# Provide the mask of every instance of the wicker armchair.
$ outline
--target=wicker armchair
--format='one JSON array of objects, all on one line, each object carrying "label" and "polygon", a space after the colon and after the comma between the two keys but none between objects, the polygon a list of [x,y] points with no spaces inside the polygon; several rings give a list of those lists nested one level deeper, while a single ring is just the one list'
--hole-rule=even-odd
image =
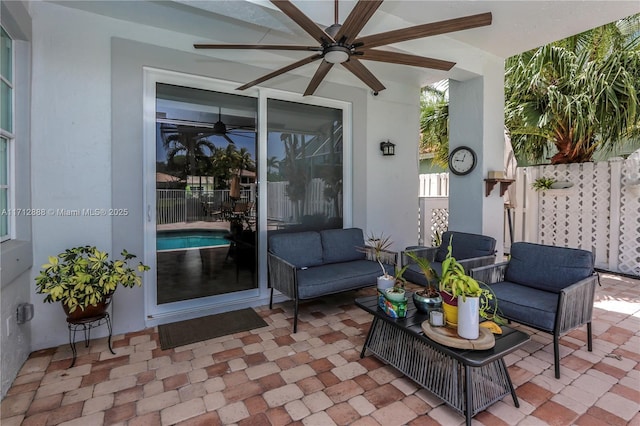
[{"label": "wicker armchair", "polygon": [[511,259],[507,262],[471,269],[471,277],[490,285],[496,296],[501,316],[505,318],[553,335],[555,377],[560,379],[559,344],[560,336],[585,324],[587,325],[587,349],[592,352],[592,315],[596,284],[598,280],[598,276],[594,269],[594,258],[592,253],[584,250],[519,242],[511,245]]},{"label": "wicker armchair", "polygon": [[415,254],[419,257],[427,259],[439,277],[441,274],[441,262],[445,259],[450,239],[451,239],[453,257],[461,264],[467,273],[473,268],[495,263],[496,256],[495,252],[496,240],[492,237],[476,234],[466,233],[454,231],[446,231],[442,237],[442,244],[438,247],[434,247],[414,246],[408,247],[401,253],[402,261],[402,265],[408,265],[403,275],[405,279],[413,283],[425,286],[430,285],[437,286],[436,282],[428,283],[423,273],[414,260],[409,257],[407,253],[411,252]]}]

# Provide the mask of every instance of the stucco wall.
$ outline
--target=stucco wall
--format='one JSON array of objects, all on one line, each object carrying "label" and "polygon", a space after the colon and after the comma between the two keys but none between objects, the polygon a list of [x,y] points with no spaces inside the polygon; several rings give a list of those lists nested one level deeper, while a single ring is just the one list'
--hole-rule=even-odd
[{"label": "stucco wall", "polygon": [[[65,209],[100,208],[130,208],[130,216],[117,218],[48,216],[34,219],[34,263],[39,264],[49,255],[76,244],[96,244],[113,253],[124,247],[135,253],[142,253],[144,209],[142,202],[142,65],[244,82],[264,73],[243,65],[211,60],[191,52],[190,46],[195,40],[185,35],[106,18],[51,4],[39,3],[34,6],[34,81],[33,134],[33,202],[42,208]],[[389,96],[373,98],[365,87],[323,82],[317,96],[347,101],[353,103],[353,225],[392,234],[399,248],[415,243],[413,226],[404,227],[406,223],[418,223],[408,217],[416,214],[417,164],[418,88],[387,84]],[[64,316],[59,306],[41,304],[42,296],[32,292],[32,299],[37,308],[32,330],[32,349],[38,349],[66,343],[67,337]],[[144,326],[143,289],[117,291],[114,302],[114,333],[136,330]],[[398,143],[398,155],[390,159],[381,157],[378,146],[383,137]],[[309,82],[304,79],[278,80],[277,89],[290,89],[299,93]]]}]

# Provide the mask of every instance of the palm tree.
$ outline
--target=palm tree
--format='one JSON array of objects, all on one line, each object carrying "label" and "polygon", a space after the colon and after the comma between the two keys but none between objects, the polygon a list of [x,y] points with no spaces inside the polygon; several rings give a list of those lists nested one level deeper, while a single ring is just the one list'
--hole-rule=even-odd
[{"label": "palm tree", "polygon": [[434,154],[434,163],[444,168],[448,166],[448,141],[449,137],[448,128],[448,81],[446,83],[438,87],[427,86],[422,89],[421,104],[420,133],[421,131],[420,154],[430,152]]},{"label": "palm tree", "polygon": [[509,130],[515,151],[533,161],[543,160],[553,153],[550,159],[552,164],[558,164],[590,161],[595,150],[599,148],[609,152],[627,139],[639,133],[640,112],[636,88],[640,86],[640,15],[636,15],[510,58],[505,62],[505,124]]},{"label": "palm tree", "polygon": [[[573,36],[507,59],[505,65],[505,122],[517,157],[534,161],[545,161],[550,155],[552,164],[590,161],[595,150],[611,151],[628,138],[633,138],[640,133],[640,107],[636,88],[640,87],[640,14]],[[436,154],[435,162],[445,167],[448,156],[448,103],[445,92],[431,88],[423,91],[421,125],[421,148],[430,150]]]}]

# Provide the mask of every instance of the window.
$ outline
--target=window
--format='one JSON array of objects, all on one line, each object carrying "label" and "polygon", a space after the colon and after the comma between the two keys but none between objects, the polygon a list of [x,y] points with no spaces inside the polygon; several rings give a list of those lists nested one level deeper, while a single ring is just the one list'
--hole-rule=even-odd
[{"label": "window", "polygon": [[4,29],[0,27],[0,97],[1,101],[0,108],[0,241],[4,241],[11,238],[12,226],[12,219],[14,216],[10,214],[11,202],[11,149],[14,138],[13,131],[13,107],[14,103],[13,96],[13,42],[11,38]]}]

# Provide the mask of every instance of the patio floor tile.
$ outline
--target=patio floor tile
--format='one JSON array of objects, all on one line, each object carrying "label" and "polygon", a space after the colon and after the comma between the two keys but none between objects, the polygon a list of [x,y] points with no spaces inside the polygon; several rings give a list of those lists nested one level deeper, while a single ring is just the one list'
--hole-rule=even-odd
[{"label": "patio floor tile", "polygon": [[[88,425],[149,426],[163,425],[206,426],[232,424],[241,426],[316,425],[388,426],[393,425],[458,425],[464,422],[463,416],[396,370],[369,354],[361,359],[360,353],[372,316],[352,305],[354,297],[373,293],[369,289],[328,297],[300,304],[299,333],[292,334],[293,303],[277,304],[272,311],[263,306],[255,309],[269,325],[262,329],[225,336],[164,351],[159,349],[157,327],[113,337],[116,356],[109,352],[104,338],[92,341],[89,348],[81,348],[74,368],[69,369],[71,354],[68,345],[33,352],[24,364],[0,406],[0,424],[10,426]],[[594,310],[594,352],[586,350],[586,328],[582,327],[561,338],[561,378],[554,378],[552,341],[550,335],[515,324],[517,328],[531,334],[531,341],[505,358],[521,407],[516,408],[511,397],[507,396],[476,415],[473,424],[492,426],[517,425],[606,425],[635,426],[640,422],[640,281],[602,273]]]}]

